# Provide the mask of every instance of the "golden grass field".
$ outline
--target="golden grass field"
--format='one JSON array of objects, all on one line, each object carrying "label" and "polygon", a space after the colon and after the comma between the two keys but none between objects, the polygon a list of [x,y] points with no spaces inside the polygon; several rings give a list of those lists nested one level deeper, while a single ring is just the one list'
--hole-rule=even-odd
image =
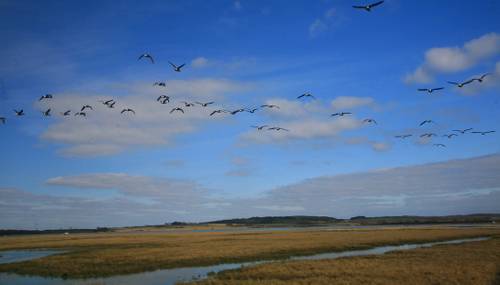
[{"label": "golden grass field", "polygon": [[211,265],[220,263],[284,258],[294,255],[302,255],[351,249],[359,249],[382,245],[422,242],[481,236],[500,236],[500,229],[476,228],[414,228],[402,229],[391,229],[341,230],[330,231],[322,230],[251,232],[222,232],[196,233],[192,232],[170,233],[125,232],[92,234],[17,236],[0,238],[0,250],[21,249],[37,249],[46,248],[67,250],[67,253],[24,262],[0,265],[0,272],[13,272],[21,274],[49,276],[63,276],[71,278],[90,277],[98,277],[140,272],[179,267]]},{"label": "golden grass field", "polygon": [[197,282],[185,283],[192,285],[221,285],[230,284],[253,285],[286,285],[313,284],[323,285],[338,284],[384,284],[388,285],[439,284],[468,284],[473,285],[500,284],[500,237],[491,240],[454,245],[443,245],[406,251],[393,252],[378,256],[356,257],[338,259],[307,261],[289,261],[275,262],[236,270],[224,271],[205,280]]}]

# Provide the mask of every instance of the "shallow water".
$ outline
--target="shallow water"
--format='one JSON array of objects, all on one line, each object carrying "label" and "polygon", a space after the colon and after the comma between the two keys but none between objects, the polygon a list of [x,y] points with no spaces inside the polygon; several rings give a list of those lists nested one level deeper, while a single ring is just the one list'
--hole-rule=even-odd
[{"label": "shallow water", "polygon": [[[262,263],[273,262],[273,260],[262,260],[264,261],[224,264],[211,266],[199,267],[180,268],[161,270],[136,274],[118,276],[105,278],[87,279],[70,279],[34,277],[27,277],[14,274],[0,274],[0,284],[19,285],[112,285],[130,285],[134,284],[147,285],[172,285],[178,282],[206,278],[210,272],[218,272],[230,269],[236,269],[241,267],[254,265]],[[488,236],[479,238],[460,239],[440,242],[433,242],[418,244],[407,244],[395,246],[382,246],[364,250],[353,250],[349,251],[325,253],[306,256],[298,256],[292,257],[288,260],[309,260],[332,259],[344,257],[374,255],[378,255],[393,251],[404,250],[408,250],[425,247],[431,247],[436,245],[451,244],[488,240]]]},{"label": "shallow water", "polygon": [[10,251],[4,251],[0,252],[0,264],[18,262],[30,260],[45,257],[51,255],[57,254],[62,252],[63,251],[53,250],[14,250]]}]

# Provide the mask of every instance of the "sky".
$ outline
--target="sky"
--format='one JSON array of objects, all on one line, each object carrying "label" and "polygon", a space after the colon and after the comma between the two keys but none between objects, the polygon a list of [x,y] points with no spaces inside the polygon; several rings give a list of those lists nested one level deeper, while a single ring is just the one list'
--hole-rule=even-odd
[{"label": "sky", "polygon": [[[52,1],[0,1],[0,55],[0,116],[7,119],[0,127],[0,228],[49,228],[141,225],[180,221],[205,221],[229,218],[274,215],[325,215],[342,218],[359,215],[442,215],[500,211],[500,112],[500,3],[496,1],[409,1],[387,0],[369,12],[352,8],[364,1]],[[279,109],[260,108],[254,113],[208,115],[215,109],[256,108],[264,104],[277,104]],[[216,102],[208,106],[183,107],[186,113],[169,112],[183,102]],[[460,89],[446,81],[462,82],[489,73],[482,82],[474,81]],[[85,118],[72,115],[86,104],[93,106]],[[258,125],[280,126],[290,131],[255,130]],[[478,131],[497,131],[485,135],[452,131],[469,128]],[[116,100],[116,107],[110,110],[98,100]],[[160,95],[170,95],[170,102],[163,105],[155,100]],[[137,58],[144,53],[152,54],[156,63]],[[175,72],[168,63],[185,64],[181,72]],[[416,89],[446,87],[430,94]],[[123,108],[133,108],[136,113],[119,114]],[[13,110],[23,109],[26,115],[17,118]],[[351,115],[331,117],[336,112],[351,112]],[[303,93],[313,94],[315,98],[296,98]],[[47,118],[41,113],[50,107],[52,115]],[[52,94],[54,98],[38,101],[44,94]],[[419,137],[426,133],[438,134],[430,139]],[[152,86],[156,82],[166,82],[166,87]],[[394,137],[403,134],[414,135],[405,139]],[[362,122],[371,117],[377,124]],[[71,109],[70,117],[59,114]],[[420,127],[422,120],[434,121]],[[450,139],[442,135],[457,133]]]}]

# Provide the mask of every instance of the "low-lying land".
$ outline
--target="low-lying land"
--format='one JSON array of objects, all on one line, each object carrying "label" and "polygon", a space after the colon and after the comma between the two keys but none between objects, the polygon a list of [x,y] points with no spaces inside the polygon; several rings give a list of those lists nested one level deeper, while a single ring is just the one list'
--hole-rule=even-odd
[{"label": "low-lying land", "polygon": [[0,272],[12,272],[22,274],[49,276],[61,276],[73,278],[98,277],[141,272],[162,269],[180,267],[210,265],[228,262],[235,262],[285,258],[294,255],[304,255],[325,252],[367,248],[380,245],[424,242],[468,237],[487,236],[500,236],[500,229],[475,228],[469,229],[403,228],[393,229],[285,231],[227,232],[146,233],[112,233],[61,235],[43,235],[8,237],[0,237],[0,250],[25,249],[62,249],[68,252],[35,260],[17,263],[0,265]]},{"label": "low-lying land", "polygon": [[444,245],[407,251],[401,251],[378,256],[357,257],[337,259],[308,261],[289,261],[277,262],[221,272],[203,281],[186,283],[192,285],[218,285],[233,284],[250,285],[257,284],[261,285],[270,284],[274,285],[315,284],[323,285],[338,284],[408,284],[472,284],[476,285],[500,284],[500,239],[496,238],[488,241],[474,242],[457,245]]}]

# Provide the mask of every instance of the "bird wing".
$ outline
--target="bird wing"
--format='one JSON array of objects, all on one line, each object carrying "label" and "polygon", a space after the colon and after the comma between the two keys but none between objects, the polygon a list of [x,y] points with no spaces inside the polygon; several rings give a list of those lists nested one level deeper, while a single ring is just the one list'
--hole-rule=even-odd
[{"label": "bird wing", "polygon": [[433,91],[441,90],[445,88],[443,87],[440,87],[431,89]]},{"label": "bird wing", "polygon": [[456,82],[446,81],[450,84],[457,85],[458,85],[460,84]]},{"label": "bird wing", "polygon": [[185,64],[181,64],[183,65],[178,66],[178,69],[180,69],[185,66]]},{"label": "bird wing", "polygon": [[383,3],[385,1],[381,1],[368,5],[370,8],[377,6]]},{"label": "bird wing", "polygon": [[365,7],[363,6],[352,6],[353,8],[360,9],[365,9]]},{"label": "bird wing", "polygon": [[139,56],[138,60],[142,59],[144,56],[144,54],[143,54]]},{"label": "bird wing", "polygon": [[176,65],[169,61],[168,61],[171,66],[176,69],[178,67]]},{"label": "bird wing", "polygon": [[462,83],[462,85],[465,85],[470,83],[474,81],[474,79],[469,79],[471,80],[468,80]]},{"label": "bird wing", "polygon": [[154,64],[154,60],[152,56],[150,55],[146,56],[150,59],[153,64]]},{"label": "bird wing", "polygon": [[485,74],[480,77],[480,79],[483,79],[487,76],[491,74],[489,73],[487,73]]},{"label": "bird wing", "polygon": [[429,89],[425,88],[421,88],[416,90],[420,91],[429,91]]}]

